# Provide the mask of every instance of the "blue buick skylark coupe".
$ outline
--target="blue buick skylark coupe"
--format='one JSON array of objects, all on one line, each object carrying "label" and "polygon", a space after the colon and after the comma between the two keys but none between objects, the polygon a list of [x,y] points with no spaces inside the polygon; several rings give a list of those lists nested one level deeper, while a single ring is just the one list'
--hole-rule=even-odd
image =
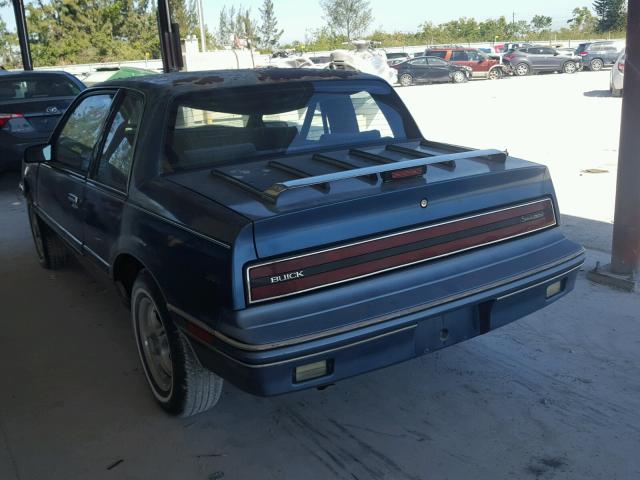
[{"label": "blue buick skylark coupe", "polygon": [[168,74],[114,81],[82,92],[68,108],[47,144],[31,146],[25,153],[21,186],[26,199],[37,255],[43,268],[60,269],[71,252],[96,265],[111,277],[130,310],[136,344],[148,383],[158,403],[171,414],[189,416],[213,407],[220,397],[223,379],[254,395],[274,395],[328,384],[431,352],[492,330],[542,308],[571,291],[584,258],[583,248],[565,238],[558,227],[559,214],[548,169],[497,150],[475,150],[425,139],[394,89],[379,78],[354,72],[324,70],[266,69]]}]

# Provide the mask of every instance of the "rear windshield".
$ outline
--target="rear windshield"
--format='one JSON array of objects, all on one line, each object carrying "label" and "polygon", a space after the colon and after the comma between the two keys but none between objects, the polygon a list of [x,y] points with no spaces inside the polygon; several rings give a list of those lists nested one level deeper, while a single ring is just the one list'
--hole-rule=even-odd
[{"label": "rear windshield", "polygon": [[46,75],[35,78],[16,78],[10,79],[0,78],[0,101],[54,97],[69,97],[77,95],[81,90],[77,85],[67,78],[63,76]]},{"label": "rear windshield", "polygon": [[330,81],[217,89],[185,95],[176,98],[171,111],[165,145],[166,159],[162,169],[167,172],[239,162],[263,155],[281,153],[292,153],[327,147],[353,146],[366,143],[407,138],[403,118],[404,107],[390,87],[384,82],[331,82]]}]

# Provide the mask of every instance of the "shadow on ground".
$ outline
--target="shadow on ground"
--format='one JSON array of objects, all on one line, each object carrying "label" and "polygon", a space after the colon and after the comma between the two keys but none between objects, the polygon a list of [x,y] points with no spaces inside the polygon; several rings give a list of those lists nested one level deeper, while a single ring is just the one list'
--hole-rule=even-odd
[{"label": "shadow on ground", "polygon": [[603,252],[611,252],[611,243],[613,231],[613,224],[605,222],[562,214],[561,217],[561,229],[568,238],[590,249],[597,250]]},{"label": "shadow on ground", "polygon": [[584,92],[584,96],[589,97],[601,97],[599,98],[606,97],[613,97],[613,96],[609,90],[590,90],[592,91],[588,91]]}]

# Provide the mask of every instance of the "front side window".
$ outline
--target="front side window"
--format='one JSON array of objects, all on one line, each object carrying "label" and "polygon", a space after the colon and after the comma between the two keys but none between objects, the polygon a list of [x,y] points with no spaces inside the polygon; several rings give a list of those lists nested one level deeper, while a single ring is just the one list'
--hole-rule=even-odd
[{"label": "front side window", "polygon": [[110,125],[95,175],[95,180],[122,191],[126,191],[127,182],[133,159],[134,150],[144,105],[142,95],[132,92],[127,92],[124,97]]},{"label": "front side window", "polygon": [[438,66],[447,66],[448,64],[447,62],[441,59],[432,57],[428,59],[428,63],[431,65]]},{"label": "front side window", "polygon": [[75,108],[68,118],[54,145],[54,160],[66,166],[83,173],[87,171],[105,121],[109,113],[113,96],[112,92],[103,94],[92,95],[83,99]]},{"label": "front side window", "polygon": [[426,65],[426,58],[418,58],[418,59],[410,61],[410,64],[413,65]]},{"label": "front side window", "polygon": [[296,153],[328,146],[350,146],[368,142],[407,138],[403,121],[403,108],[390,86],[379,82],[306,82],[302,83],[216,89],[182,96],[175,101],[167,129],[165,149],[167,159],[162,164],[165,172],[245,161],[260,155]]}]

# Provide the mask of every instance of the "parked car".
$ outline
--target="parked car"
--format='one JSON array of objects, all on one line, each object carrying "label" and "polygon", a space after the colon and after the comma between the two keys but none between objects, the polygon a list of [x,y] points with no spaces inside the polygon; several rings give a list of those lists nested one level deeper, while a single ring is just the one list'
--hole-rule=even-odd
[{"label": "parked car", "polygon": [[510,52],[503,57],[503,62],[507,70],[511,73],[520,76],[543,72],[562,72],[570,74],[574,73],[580,69],[580,64],[577,58],[560,55],[555,49],[548,47],[528,47]]},{"label": "parked car", "polygon": [[408,52],[392,52],[390,53],[386,53],[387,61],[388,65],[392,65],[406,61],[410,59],[411,58]]},{"label": "parked car", "polygon": [[459,47],[446,47],[442,48],[430,48],[426,49],[424,55],[438,57],[455,65],[463,66],[471,68],[473,76],[479,78],[498,79],[503,76],[503,67],[497,59],[488,58],[485,54],[476,49]]},{"label": "parked car", "polygon": [[586,69],[594,71],[598,71],[607,66],[613,65],[617,60],[621,52],[624,47],[624,43],[617,41],[602,41],[596,42],[580,44],[576,50],[576,54],[580,57],[582,66]]},{"label": "parked car", "polygon": [[26,72],[6,72],[0,79],[0,172],[19,169],[23,153],[27,146],[47,141],[59,119],[75,96],[85,89],[84,84],[74,76],[64,72],[42,71],[28,71]]},{"label": "parked car", "polygon": [[507,42],[507,43],[500,45],[495,46],[496,51],[503,54],[508,52],[512,50],[516,50],[522,48],[534,47],[534,45],[530,43],[526,42]]},{"label": "parked car", "polygon": [[398,71],[398,82],[403,86],[409,86],[418,83],[448,83],[446,82],[461,83],[467,81],[471,76],[472,72],[470,68],[452,64],[437,57],[424,57],[419,57],[397,64],[391,66]]},{"label": "parked car", "polygon": [[476,150],[425,140],[396,91],[383,79],[358,72],[298,69],[259,69],[181,73],[117,80],[86,90],[73,102],[47,144],[27,148],[22,185],[38,258],[44,268],[62,268],[71,250],[111,276],[130,309],[135,342],[152,395],[166,411],[186,416],[204,411],[218,402],[224,378],[249,393],[273,395],[321,386],[435,351],[500,327],[552,303],[572,290],[585,254],[583,248],[565,238],[557,223],[560,213],[547,167],[515,158],[500,150]]},{"label": "parked car", "polygon": [[612,95],[618,97],[622,96],[623,88],[624,75],[626,55],[625,48],[623,50],[613,67],[611,71],[610,80],[610,90]]}]

